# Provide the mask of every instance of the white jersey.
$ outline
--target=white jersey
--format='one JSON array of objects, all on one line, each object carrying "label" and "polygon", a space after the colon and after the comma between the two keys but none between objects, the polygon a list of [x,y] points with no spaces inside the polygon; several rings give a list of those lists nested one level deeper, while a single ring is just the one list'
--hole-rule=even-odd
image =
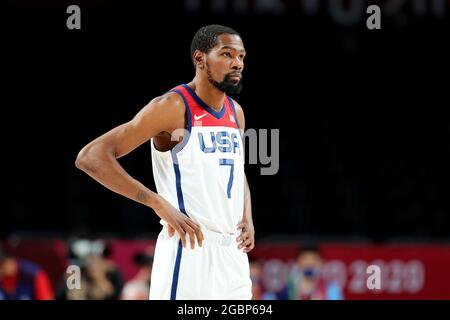
[{"label": "white jersey", "polygon": [[[239,125],[233,102],[227,95],[222,110],[217,112],[211,108],[198,97],[193,89],[184,84],[170,90],[177,93],[183,98],[186,108],[187,131],[191,134],[172,150],[165,152],[161,152],[156,149],[152,139],[151,143],[153,172],[158,194],[162,196],[176,208],[186,214],[203,228],[216,232],[233,234],[237,232],[237,224],[243,219],[244,203],[244,150]],[[161,224],[167,224],[162,219]]]},{"label": "white jersey", "polygon": [[152,140],[152,161],[154,177],[158,193],[173,205],[201,226],[204,237],[202,248],[196,245],[194,249],[190,248],[187,235],[187,246],[183,248],[178,234],[168,235],[167,223],[161,219],[163,226],[156,243],[149,299],[205,299],[228,300],[251,299],[251,283],[248,257],[246,253],[239,249],[236,239],[239,234],[237,224],[243,219],[244,203],[244,164],[243,157],[244,151],[237,118],[232,100],[226,96],[221,112],[216,112],[205,104],[188,85],[181,85],[171,90],[183,97],[186,108],[187,129],[189,133],[184,136],[183,142],[170,151],[162,152],[156,150]]}]

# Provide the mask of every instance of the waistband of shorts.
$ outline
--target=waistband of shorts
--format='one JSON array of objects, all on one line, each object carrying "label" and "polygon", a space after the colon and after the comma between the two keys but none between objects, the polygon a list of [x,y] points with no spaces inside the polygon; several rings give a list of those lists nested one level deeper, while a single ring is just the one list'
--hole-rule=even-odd
[{"label": "waistband of shorts", "polygon": [[[237,247],[237,243],[236,239],[238,236],[238,231],[237,229],[235,233],[222,233],[214,231],[205,228],[201,228],[202,232],[204,236],[204,242],[212,244],[214,244],[222,246],[227,246],[236,245]],[[163,226],[163,232],[167,234],[168,232],[167,226]],[[187,238],[189,238],[189,235],[187,235]]]},{"label": "waistband of shorts", "polygon": [[204,228],[202,228],[202,230],[205,240],[209,242],[215,243],[221,246],[226,246],[235,245],[237,246],[236,238],[238,237],[238,233],[227,233],[223,233],[217,232]]}]

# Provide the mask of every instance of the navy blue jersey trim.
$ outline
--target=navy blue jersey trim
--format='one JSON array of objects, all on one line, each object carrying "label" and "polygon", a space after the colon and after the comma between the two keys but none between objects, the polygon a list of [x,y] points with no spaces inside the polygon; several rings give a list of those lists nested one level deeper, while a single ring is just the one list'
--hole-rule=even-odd
[{"label": "navy blue jersey trim", "polygon": [[195,92],[192,88],[185,84],[181,84],[188,92],[195,101],[204,109],[218,119],[221,119],[225,113],[226,109],[224,104],[219,112],[216,111],[205,103]]}]

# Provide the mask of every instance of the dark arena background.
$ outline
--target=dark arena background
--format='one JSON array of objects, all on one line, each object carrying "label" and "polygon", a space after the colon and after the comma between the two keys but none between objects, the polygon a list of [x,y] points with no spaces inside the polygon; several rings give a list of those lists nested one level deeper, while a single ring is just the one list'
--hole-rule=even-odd
[{"label": "dark arena background", "polygon": [[[251,190],[257,246],[250,254],[255,299],[301,299],[302,252],[311,247],[317,248],[321,258],[321,280],[333,292],[317,298],[334,299],[450,299],[450,112],[449,83],[450,45],[450,0],[333,1],[329,0],[201,0],[126,2],[104,0],[50,1],[7,1],[1,20],[3,61],[2,126],[3,194],[0,228],[0,241],[4,255],[34,262],[46,272],[51,283],[48,299],[125,299],[126,284],[149,267],[160,223],[152,210],[111,192],[74,167],[76,156],[85,144],[113,127],[129,120],[152,99],[179,84],[190,82],[195,74],[189,52],[192,36],[204,24],[220,24],[232,27],[240,33],[247,51],[242,93],[234,98],[244,107],[247,129],[266,131],[268,137],[278,132],[280,141],[269,144],[270,163],[246,163],[246,172]],[[114,276],[103,277],[114,289],[108,294],[71,293],[66,287],[69,264],[88,268],[96,263],[100,271],[106,264],[114,270]],[[126,171],[155,191],[151,162],[150,144],[146,143],[120,160]],[[370,4],[381,7],[381,29],[368,30],[366,9]],[[69,5],[79,5],[81,29],[68,29]],[[369,287],[370,265],[381,269],[381,288]],[[273,166],[278,157],[279,169],[274,175],[261,175],[261,168]],[[142,296],[131,294],[132,299],[147,299]],[[0,286],[6,283],[0,272]]]}]

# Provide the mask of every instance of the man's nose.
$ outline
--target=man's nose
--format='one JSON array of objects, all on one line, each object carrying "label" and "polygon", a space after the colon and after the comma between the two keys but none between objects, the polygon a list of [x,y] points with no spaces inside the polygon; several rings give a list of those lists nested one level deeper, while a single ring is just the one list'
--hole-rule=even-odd
[{"label": "man's nose", "polygon": [[238,59],[234,59],[232,65],[232,69],[235,70],[242,70],[243,66],[243,64],[241,60],[237,58]]}]

